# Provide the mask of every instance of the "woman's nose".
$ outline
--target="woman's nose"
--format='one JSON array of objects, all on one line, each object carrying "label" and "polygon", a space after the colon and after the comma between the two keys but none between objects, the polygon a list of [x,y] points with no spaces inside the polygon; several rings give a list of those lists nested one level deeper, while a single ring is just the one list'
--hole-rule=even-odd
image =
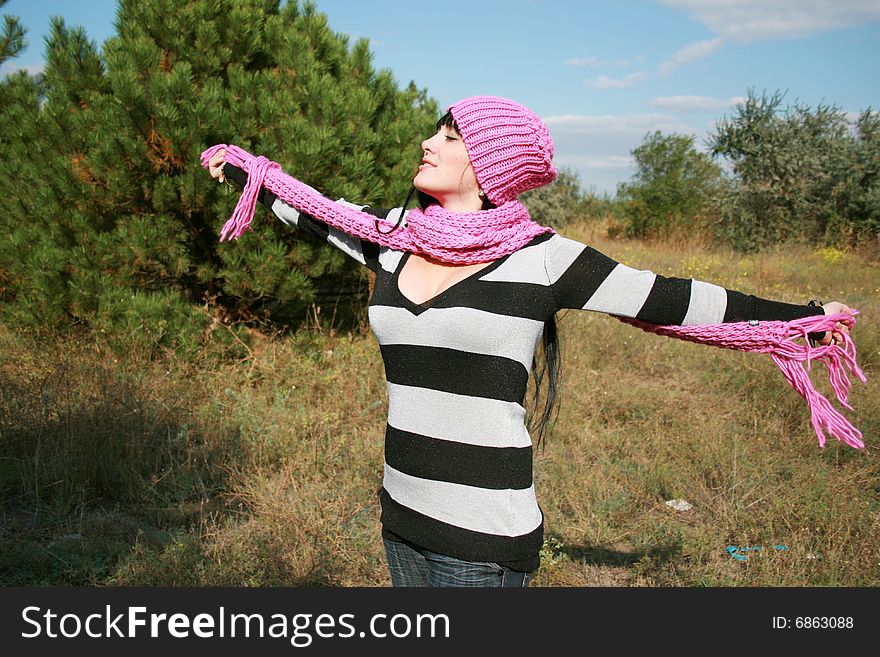
[{"label": "woman's nose", "polygon": [[432,152],[436,150],[436,146],[437,140],[440,135],[438,131],[438,133],[422,141],[421,145],[424,152]]}]

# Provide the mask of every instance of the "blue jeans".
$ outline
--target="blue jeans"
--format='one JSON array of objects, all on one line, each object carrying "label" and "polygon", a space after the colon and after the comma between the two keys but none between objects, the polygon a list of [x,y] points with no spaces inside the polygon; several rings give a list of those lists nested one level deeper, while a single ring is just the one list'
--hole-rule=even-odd
[{"label": "blue jeans", "polygon": [[519,572],[493,562],[475,562],[465,561],[426,550],[415,548],[405,543],[383,539],[392,579],[392,586],[398,587],[527,587],[531,577],[531,573]]}]

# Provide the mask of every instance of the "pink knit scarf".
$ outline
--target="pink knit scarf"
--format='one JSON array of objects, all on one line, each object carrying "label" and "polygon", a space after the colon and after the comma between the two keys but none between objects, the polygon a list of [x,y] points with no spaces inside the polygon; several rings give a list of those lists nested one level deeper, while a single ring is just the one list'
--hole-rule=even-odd
[{"label": "pink knit scarf", "polygon": [[201,160],[204,167],[219,149],[226,149],[225,161],[248,172],[248,180],[237,206],[221,232],[221,240],[238,238],[250,227],[260,189],[264,187],[291,206],[344,232],[387,247],[427,255],[450,264],[472,264],[489,262],[514,252],[524,246],[538,235],[554,231],[531,220],[528,210],[519,200],[508,201],[493,209],[474,212],[459,213],[446,210],[439,205],[432,205],[423,211],[419,208],[410,209],[406,215],[406,224],[397,229],[377,227],[373,216],[332,201],[307,185],[283,172],[278,164],[262,156],[256,157],[236,146],[219,144],[202,152]]},{"label": "pink knit scarf", "polygon": [[[233,145],[219,144],[208,149],[201,154],[202,165],[206,168],[211,157],[220,149],[226,149],[225,161],[248,172],[247,183],[231,217],[223,227],[220,240],[237,238],[250,228],[260,188],[264,187],[288,204],[344,232],[390,248],[424,254],[450,264],[473,264],[493,261],[518,250],[538,235],[555,231],[532,221],[526,207],[515,199],[490,210],[468,213],[454,213],[434,204],[424,211],[417,208],[407,212],[405,225],[396,230],[378,228],[370,215],[330,200],[308,186],[283,172],[278,164],[262,156],[256,157]],[[813,316],[791,321],[758,321],[690,326],[661,326],[621,317],[617,318],[652,333],[730,349],[770,354],[786,379],[807,402],[820,447],[825,445],[825,431],[853,448],[864,448],[860,433],[813,385],[809,375],[811,364],[818,361],[827,367],[832,388],[839,402],[852,411],[847,399],[851,383],[847,371],[864,382],[866,378],[857,363],[855,346],[847,334],[843,345],[811,346],[807,335],[833,330],[839,320],[854,324],[854,318],[846,314]]]}]

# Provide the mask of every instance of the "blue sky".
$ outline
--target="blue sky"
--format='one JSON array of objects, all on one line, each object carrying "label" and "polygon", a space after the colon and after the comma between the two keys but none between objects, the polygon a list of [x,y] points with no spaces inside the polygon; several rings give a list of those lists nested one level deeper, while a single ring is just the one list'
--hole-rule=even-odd
[{"label": "blue sky", "polygon": [[[402,86],[412,80],[445,106],[464,96],[483,94],[506,96],[530,106],[547,121],[556,144],[556,165],[577,171],[585,187],[608,194],[633,174],[630,153],[651,130],[696,135],[699,146],[718,119],[729,114],[749,89],[786,92],[786,102],[835,105],[850,113],[880,106],[880,0],[443,0],[434,3],[415,0],[317,0],[334,31],[370,41],[376,68],[388,68]],[[116,0],[66,1],[9,0],[1,12],[20,16],[28,32],[29,49],[0,69],[4,73],[19,67],[37,71],[42,67],[49,15],[63,16],[70,25],[81,25],[98,45],[114,33]]]}]

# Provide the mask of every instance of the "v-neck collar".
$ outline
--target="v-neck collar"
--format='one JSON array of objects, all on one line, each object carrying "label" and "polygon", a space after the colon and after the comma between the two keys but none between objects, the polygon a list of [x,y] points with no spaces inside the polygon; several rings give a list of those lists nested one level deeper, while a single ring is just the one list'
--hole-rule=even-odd
[{"label": "v-neck collar", "polygon": [[511,254],[506,255],[492,262],[487,266],[472,273],[441,291],[434,296],[421,303],[416,303],[403,294],[399,286],[399,278],[404,267],[413,253],[407,251],[400,260],[394,274],[392,282],[393,289],[404,307],[415,315],[419,315],[435,305],[441,300],[477,278],[482,276],[494,270],[509,258]]}]

